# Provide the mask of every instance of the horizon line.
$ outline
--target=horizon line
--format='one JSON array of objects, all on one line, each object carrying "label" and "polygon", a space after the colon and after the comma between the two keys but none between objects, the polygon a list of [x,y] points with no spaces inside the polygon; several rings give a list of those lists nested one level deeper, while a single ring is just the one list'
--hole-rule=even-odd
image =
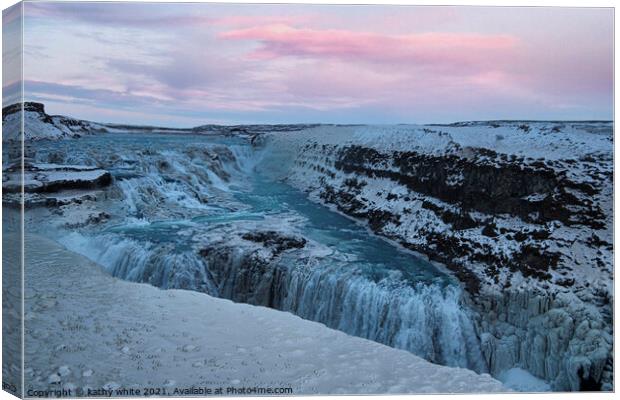
[{"label": "horizon line", "polygon": [[[189,127],[181,127],[150,125],[143,125],[127,123],[102,122],[75,117],[68,115],[45,113],[53,117],[67,117],[113,127],[134,127],[155,129],[178,130],[191,130],[205,126],[222,127],[263,126],[284,126],[307,125],[355,126],[363,126],[384,125],[388,126],[407,125],[432,126],[445,126],[469,123],[515,122],[544,123],[542,122],[553,123],[614,123],[613,119],[608,120],[604,119],[577,119],[573,120],[551,119],[494,119],[472,120],[460,120],[449,122],[420,123],[412,122],[376,123],[362,123],[354,122],[340,123],[318,122],[301,122],[279,123],[243,123],[221,124],[209,123],[201,124]],[[2,108],[4,118],[5,111],[19,104],[41,104],[45,110],[45,103],[37,101],[24,101],[10,104]]]}]

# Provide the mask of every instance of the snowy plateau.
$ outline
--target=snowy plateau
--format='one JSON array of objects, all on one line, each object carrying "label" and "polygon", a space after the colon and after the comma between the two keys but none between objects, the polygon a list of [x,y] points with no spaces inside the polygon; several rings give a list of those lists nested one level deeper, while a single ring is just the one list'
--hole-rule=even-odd
[{"label": "snowy plateau", "polygon": [[[291,386],[295,393],[451,393],[456,392],[613,390],[613,123],[595,121],[495,121],[432,125],[292,125],[202,126],[190,129],[123,126],[46,115],[42,103],[24,104],[24,159],[21,160],[20,106],[3,109],[3,226],[6,248],[13,248],[20,225],[19,204],[25,204],[26,256],[25,318],[26,338],[26,389],[126,387],[147,383],[170,388],[196,385]],[[4,316],[18,321],[19,289],[5,289]],[[20,254],[4,250],[3,283],[17,279],[6,266],[16,262]],[[14,374],[20,360],[4,357],[4,374]],[[5,339],[5,354],[20,343]]]}]

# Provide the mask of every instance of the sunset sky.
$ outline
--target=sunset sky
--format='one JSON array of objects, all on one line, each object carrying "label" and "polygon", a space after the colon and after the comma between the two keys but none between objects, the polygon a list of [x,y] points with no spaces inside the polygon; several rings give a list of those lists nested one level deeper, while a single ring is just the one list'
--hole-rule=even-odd
[{"label": "sunset sky", "polygon": [[[613,9],[383,6],[366,6],[78,3],[25,3],[24,26],[25,99],[44,102],[49,113],[68,115],[91,120],[187,127],[208,123],[278,123],[301,122],[351,123],[421,123],[492,119],[613,119]],[[15,93],[16,82],[5,79],[5,105]],[[5,31],[11,29],[11,18],[4,17]]]}]

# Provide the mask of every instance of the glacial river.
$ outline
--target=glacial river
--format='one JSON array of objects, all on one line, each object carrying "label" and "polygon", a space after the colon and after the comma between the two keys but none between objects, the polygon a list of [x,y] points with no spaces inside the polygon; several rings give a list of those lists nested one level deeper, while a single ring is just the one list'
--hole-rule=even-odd
[{"label": "glacial river", "polygon": [[[305,237],[319,252],[303,249],[286,250],[269,264],[280,272],[277,288],[283,293],[271,293],[269,303],[274,307],[352,334],[410,351],[436,363],[469,368],[481,372],[486,370],[470,313],[461,298],[462,292],[455,280],[427,261],[371,234],[365,227],[311,200],[280,178],[286,172],[272,173],[274,162],[268,150],[253,148],[248,141],[237,137],[116,133],[54,142],[39,142],[31,150],[36,162],[93,165],[109,170],[114,177],[113,184],[98,195],[96,201],[77,208],[104,211],[109,217],[99,224],[68,228],[57,223],[52,212],[38,229],[71,250],[82,254],[103,266],[112,275],[132,281],[146,282],[164,288],[183,288],[232,299],[242,287],[229,287],[225,290],[214,281],[214,275],[226,271],[235,283],[234,271],[250,272],[256,269],[254,265],[232,265],[247,262],[247,258],[232,257],[229,265],[216,265],[198,252],[221,234],[235,237],[237,231],[266,228]],[[77,210],[65,206],[64,216]],[[262,300],[254,298],[250,302],[263,304]]]}]

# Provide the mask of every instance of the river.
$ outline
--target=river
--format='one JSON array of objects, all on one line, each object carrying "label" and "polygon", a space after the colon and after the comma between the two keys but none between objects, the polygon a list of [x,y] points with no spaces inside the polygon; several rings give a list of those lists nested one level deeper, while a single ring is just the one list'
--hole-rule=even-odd
[{"label": "river", "polygon": [[[284,163],[278,171],[278,160],[269,150],[253,148],[244,138],[222,136],[115,133],[70,140],[35,143],[31,151],[36,162],[94,165],[107,169],[114,177],[112,185],[92,203],[82,206],[105,212],[108,217],[103,223],[72,228],[56,223],[54,213],[31,213],[43,222],[29,227],[100,264],[112,275],[126,280],[144,282],[163,288],[181,288],[203,292],[209,295],[277,308],[349,333],[409,351],[433,362],[487,372],[471,314],[457,281],[439,268],[422,258],[370,233],[367,228],[313,201],[281,179],[286,173]],[[302,237],[311,244],[302,249],[290,249],[262,263],[260,274],[248,278],[257,268],[252,259],[235,246],[239,236],[248,230],[278,232]],[[239,284],[241,272],[257,288],[266,278],[265,267],[271,279],[268,300],[255,293],[238,293],[248,287]],[[210,246],[226,248],[230,256],[207,256],[199,251]],[[67,208],[62,213],[74,212]]]}]

